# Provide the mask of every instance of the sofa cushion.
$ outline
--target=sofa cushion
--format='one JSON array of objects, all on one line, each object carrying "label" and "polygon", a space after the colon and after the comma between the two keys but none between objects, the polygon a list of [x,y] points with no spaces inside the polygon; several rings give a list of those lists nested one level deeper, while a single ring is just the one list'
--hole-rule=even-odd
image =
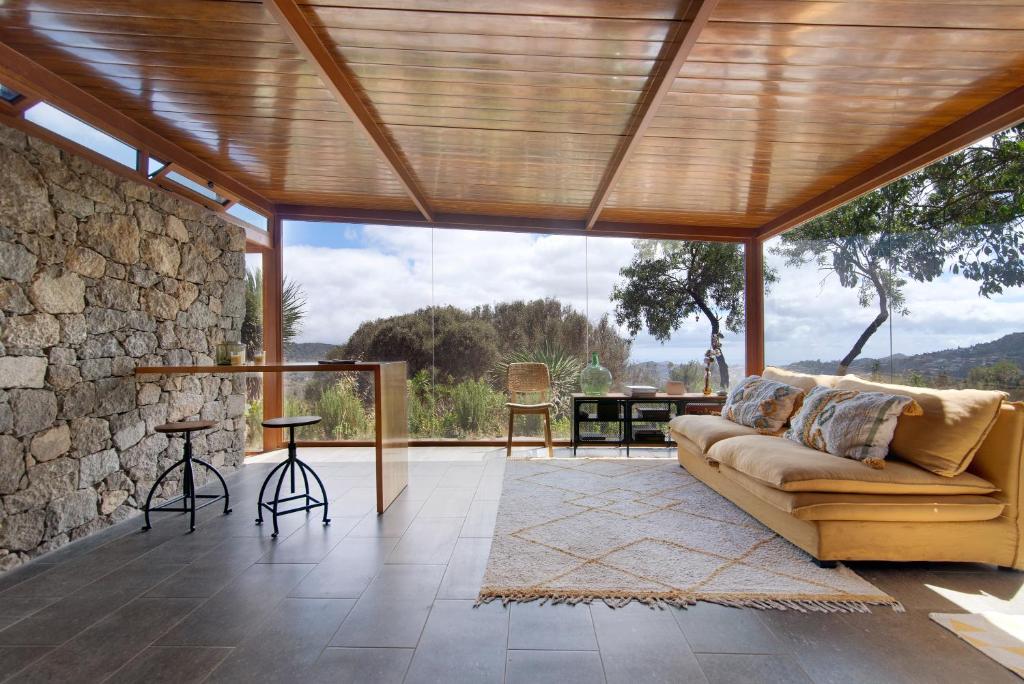
[{"label": "sofa cushion", "polygon": [[944,476],[953,476],[964,472],[996,420],[1005,394],[1001,392],[968,389],[960,390],[942,390],[876,383],[853,376],[848,376],[838,383],[837,388],[898,394],[913,398],[922,407],[922,415],[900,417],[890,448],[891,453],[934,473]]},{"label": "sofa cushion", "polygon": [[762,500],[802,520],[849,520],[891,522],[965,522],[991,520],[1001,515],[1005,505],[991,496],[977,495],[920,495],[801,492],[786,492],[766,485],[723,464],[718,471],[721,475]]},{"label": "sofa cushion", "polygon": [[671,429],[687,438],[705,452],[713,445],[718,442],[733,437],[759,434],[756,429],[735,423],[717,415],[685,415],[674,418],[669,424]]},{"label": "sofa cushion", "polygon": [[868,469],[860,463],[805,447],[783,438],[760,435],[736,437],[720,441],[712,446],[707,453],[708,458],[730,467],[763,483],[784,491],[833,492],[868,494],[988,494],[998,489],[990,483],[970,473],[963,473],[954,477],[938,476],[912,464],[897,460],[888,461],[886,469]]},{"label": "sofa cushion", "polygon": [[753,428],[764,434],[777,434],[781,432],[791,416],[801,404],[804,394],[799,388],[776,381],[753,375],[745,378],[729,392],[721,413],[722,416],[733,422]]},{"label": "sofa cushion", "polygon": [[762,377],[797,387],[807,393],[819,386],[834,387],[843,376],[806,374],[770,366],[764,369]]},{"label": "sofa cushion", "polygon": [[900,415],[914,401],[907,396],[816,387],[805,398],[800,410],[792,419],[792,425],[785,435],[787,439],[811,448],[864,463],[873,468],[882,468]]}]

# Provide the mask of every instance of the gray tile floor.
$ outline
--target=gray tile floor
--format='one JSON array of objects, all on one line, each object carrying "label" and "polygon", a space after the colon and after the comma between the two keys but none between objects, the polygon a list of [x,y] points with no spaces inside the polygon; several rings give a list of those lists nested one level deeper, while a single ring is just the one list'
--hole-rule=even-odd
[{"label": "gray tile floor", "polygon": [[1011,608],[1024,613],[1023,575],[980,566],[859,564],[854,568],[905,603],[906,615],[882,609],[870,614],[830,615],[731,609],[702,603],[687,610],[526,604],[473,606],[487,559],[505,460],[501,451],[419,450],[411,467],[411,485],[382,518],[373,511],[372,464],[355,453],[310,455],[330,492],[332,524],[324,528],[316,516],[288,515],[277,540],[253,524],[254,500],[263,476],[279,456],[260,457],[230,479],[235,513],[223,517],[213,506],[201,511],[199,528],[189,536],[183,519],[164,513],[150,533],[140,534],[134,519],[57,551],[0,578],[0,679],[22,682],[474,682],[544,683],[645,682],[1016,682],[1012,675],[928,620],[929,611],[962,612],[955,600],[1008,601]]}]

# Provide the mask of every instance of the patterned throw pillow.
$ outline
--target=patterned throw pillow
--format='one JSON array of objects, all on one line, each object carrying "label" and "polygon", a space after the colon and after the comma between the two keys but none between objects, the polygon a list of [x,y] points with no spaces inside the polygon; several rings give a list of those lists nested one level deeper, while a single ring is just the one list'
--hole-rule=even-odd
[{"label": "patterned throw pillow", "polygon": [[722,416],[733,422],[757,429],[762,434],[780,434],[786,423],[798,407],[804,395],[801,389],[779,382],[754,375],[743,379],[728,395],[722,410]]},{"label": "patterned throw pillow", "polygon": [[790,429],[784,434],[786,438],[808,447],[834,455],[860,461],[873,468],[882,469],[900,415],[906,411],[911,414],[920,407],[909,397],[872,392],[864,392],[816,387],[805,397],[801,408],[792,420]]}]

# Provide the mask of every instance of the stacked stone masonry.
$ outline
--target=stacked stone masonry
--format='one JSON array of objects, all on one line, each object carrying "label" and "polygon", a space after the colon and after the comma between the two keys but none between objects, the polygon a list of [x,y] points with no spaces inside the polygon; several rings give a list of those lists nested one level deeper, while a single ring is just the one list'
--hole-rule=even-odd
[{"label": "stacked stone masonry", "polygon": [[[211,363],[217,341],[238,339],[244,313],[244,231],[200,206],[121,176],[0,124],[0,503],[0,571],[137,513],[158,473],[181,456],[183,440],[153,432],[159,423],[188,419],[215,419],[219,426],[193,440],[196,453],[227,471],[242,465],[245,399],[243,376],[148,376],[141,382],[132,373],[137,365]],[[164,498],[178,494],[181,480],[169,481],[161,494]]]}]

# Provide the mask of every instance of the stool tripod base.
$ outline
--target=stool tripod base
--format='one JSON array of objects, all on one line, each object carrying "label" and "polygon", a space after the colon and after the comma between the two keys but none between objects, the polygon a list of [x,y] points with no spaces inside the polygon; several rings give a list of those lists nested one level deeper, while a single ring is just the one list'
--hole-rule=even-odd
[{"label": "stool tripod base", "polygon": [[[271,536],[276,538],[279,534],[278,517],[287,514],[323,508],[323,524],[329,524],[328,509],[328,499],[325,487],[317,474],[309,465],[297,458],[297,453],[294,438],[294,429],[290,429],[287,460],[276,465],[268,474],[261,487],[258,499],[258,515],[255,522],[260,526],[264,520],[264,508],[268,511],[273,523],[273,532]],[[267,487],[274,478],[277,473],[277,481],[273,498],[264,502],[264,497]],[[310,487],[310,475],[314,479],[320,491],[319,499],[312,495]],[[282,496],[284,481],[290,475],[290,495]],[[301,475],[303,485],[301,493],[296,491],[296,472]],[[292,504],[298,502],[297,506],[293,505],[285,510],[281,510],[282,505]]]},{"label": "stool tripod base", "polygon": [[[205,461],[192,457],[190,432],[185,432],[186,437],[183,458],[161,473],[151,488],[144,507],[145,523],[142,529],[143,533],[151,529],[150,513],[155,511],[168,512],[181,512],[189,514],[189,532],[195,531],[195,517],[196,511],[224,499],[224,514],[231,514],[229,491],[225,480],[216,468]],[[178,467],[184,467],[182,484],[183,490],[182,494],[157,506],[152,506],[152,499],[163,481]],[[211,472],[219,481],[223,489],[223,494],[200,494],[196,492],[195,478],[193,464],[199,464]],[[203,504],[197,505],[197,500],[204,500]]]}]

